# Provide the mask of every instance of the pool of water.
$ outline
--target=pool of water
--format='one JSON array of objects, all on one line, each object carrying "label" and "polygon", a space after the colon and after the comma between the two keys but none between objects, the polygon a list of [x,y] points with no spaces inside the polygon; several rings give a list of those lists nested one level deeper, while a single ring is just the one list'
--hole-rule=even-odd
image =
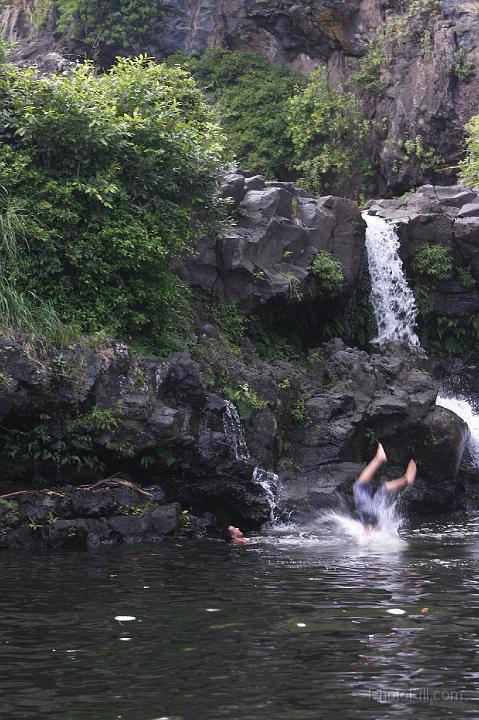
[{"label": "pool of water", "polygon": [[[311,720],[334,718],[479,717],[479,514],[429,521],[400,531],[406,543],[357,542],[337,526],[280,529],[242,549],[212,540],[174,540],[153,545],[116,547],[93,552],[32,555],[13,553],[1,554],[0,629],[0,718],[41,718],[69,720]],[[136,620],[120,623],[115,616],[133,616]]]}]

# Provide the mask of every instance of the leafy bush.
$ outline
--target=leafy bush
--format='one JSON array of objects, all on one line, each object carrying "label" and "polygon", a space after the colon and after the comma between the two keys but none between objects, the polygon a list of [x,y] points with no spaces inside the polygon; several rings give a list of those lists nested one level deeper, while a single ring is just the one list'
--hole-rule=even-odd
[{"label": "leafy bush", "polygon": [[205,309],[208,319],[218,327],[229,341],[234,344],[238,344],[244,336],[245,332],[245,318],[241,314],[233,303],[219,303],[208,304]]},{"label": "leafy bush", "polygon": [[467,56],[466,52],[464,48],[460,48],[454,55],[454,61],[452,69],[457,79],[466,82],[471,79],[474,74],[475,67],[474,64],[467,60]]},{"label": "leafy bush", "polygon": [[435,169],[441,162],[441,157],[437,154],[433,148],[425,144],[423,137],[421,135],[417,135],[414,139],[408,139],[402,140],[399,144],[401,150],[406,161],[414,161],[418,167],[424,170],[428,170]]},{"label": "leafy bush", "polygon": [[460,284],[465,289],[471,289],[475,287],[476,283],[475,279],[472,274],[472,268],[468,265],[464,266],[457,267],[457,272]]},{"label": "leafy bush", "polygon": [[325,250],[318,253],[314,259],[311,266],[311,270],[317,278],[318,284],[322,290],[332,294],[336,293],[340,290],[344,280],[344,271],[341,263],[335,259],[330,252]]},{"label": "leafy bush", "polygon": [[0,123],[0,183],[23,211],[23,239],[18,248],[20,261],[11,263],[8,280],[18,291],[37,294],[50,304],[63,320],[76,322],[84,331],[93,332],[105,327],[113,334],[128,340],[143,338],[146,344],[163,351],[185,348],[185,340],[192,337],[192,323],[187,288],[172,271],[169,262],[190,249],[194,237],[208,230],[209,218],[218,217],[218,207],[213,198],[213,186],[221,159],[222,137],[192,78],[179,68],[168,68],[145,57],[122,59],[107,73],[99,77],[90,64],[76,64],[70,73],[39,79],[32,70],[2,66],[0,80],[2,93]]},{"label": "leafy bush", "polygon": [[383,45],[376,37],[369,45],[366,53],[360,60],[358,64],[358,68],[350,77],[350,82],[358,85],[366,91],[373,95],[377,95],[383,90],[385,86],[381,76],[383,70],[388,64],[388,57]]},{"label": "leafy bush", "polygon": [[37,0],[35,11],[35,22],[38,27],[44,24],[53,8],[57,12],[57,28],[70,39],[82,43],[86,51],[94,52],[100,48],[114,46],[125,53],[136,54],[144,51],[152,26],[161,20],[163,12],[162,4],[145,0]]},{"label": "leafy bush", "polygon": [[291,417],[294,422],[299,423],[303,423],[307,424],[311,423],[311,419],[307,410],[306,405],[306,396],[303,392],[298,398],[291,410]]},{"label": "leafy bush", "polygon": [[336,193],[356,176],[371,174],[372,169],[368,154],[368,131],[369,123],[363,117],[359,99],[353,94],[329,89],[324,73],[317,71],[309,76],[307,86],[289,101],[289,123],[291,136],[297,159],[296,166],[302,177],[299,182],[312,192],[320,194],[334,189]]},{"label": "leafy bush", "polygon": [[417,249],[413,263],[414,270],[420,274],[427,276],[434,280],[444,280],[451,277],[453,267],[449,249],[442,245],[435,245],[423,244]]},{"label": "leafy bush", "polygon": [[465,360],[477,363],[479,359],[479,314],[474,314],[464,317],[453,317],[432,313],[427,316],[419,316],[417,330],[421,343],[427,352],[442,357],[460,357]]},{"label": "leafy bush", "polygon": [[475,115],[466,126],[467,137],[466,142],[466,156],[464,160],[461,164],[461,179],[466,183],[475,186],[479,186],[479,115]]},{"label": "leafy bush", "polygon": [[272,65],[267,59],[258,54],[247,52],[234,52],[221,49],[212,49],[205,52],[201,58],[188,58],[178,54],[168,58],[168,64],[179,63],[193,74],[204,93],[217,106],[223,128],[229,139],[228,146],[242,168],[263,174],[272,179],[292,176],[294,162],[294,151],[285,121],[288,110],[288,101],[295,93],[298,87],[304,86],[306,81],[303,76],[290,70]]}]

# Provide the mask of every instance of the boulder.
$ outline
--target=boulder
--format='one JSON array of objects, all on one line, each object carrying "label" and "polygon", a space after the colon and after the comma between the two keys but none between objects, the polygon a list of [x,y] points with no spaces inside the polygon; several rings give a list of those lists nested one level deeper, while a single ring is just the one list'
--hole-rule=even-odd
[{"label": "boulder", "polygon": [[375,451],[377,439],[383,442],[389,461],[380,475],[383,480],[400,476],[411,456],[418,459],[419,475],[424,490],[423,501],[442,507],[450,506],[468,435],[468,427],[455,414],[435,406],[437,387],[431,378],[416,368],[413,359],[407,357],[371,356],[335,341],[325,347],[324,369],[330,380],[321,392],[308,392],[305,402],[305,419],[292,434],[292,455],[295,459],[295,469],[291,469],[288,460],[281,461],[281,478],[286,509],[291,510],[297,501],[301,508],[313,494],[316,508],[322,497],[342,492],[347,495],[358,472],[358,459],[369,460],[368,454]]},{"label": "boulder", "polygon": [[[311,264],[318,253],[327,249],[342,265],[345,279],[338,301],[343,307],[352,295],[361,275],[361,258],[364,248],[364,232],[365,226],[356,203],[342,198],[333,197],[313,198],[292,183],[280,182],[265,182],[261,175],[245,178],[241,175],[233,175],[220,191],[222,198],[227,192],[239,206],[240,214],[234,226],[228,227],[214,243],[202,241],[197,246],[195,255],[179,266],[180,272],[190,284],[223,301],[231,301],[248,313],[274,301],[291,304],[321,300],[326,301],[311,269]],[[242,196],[235,194],[242,187]]]}]

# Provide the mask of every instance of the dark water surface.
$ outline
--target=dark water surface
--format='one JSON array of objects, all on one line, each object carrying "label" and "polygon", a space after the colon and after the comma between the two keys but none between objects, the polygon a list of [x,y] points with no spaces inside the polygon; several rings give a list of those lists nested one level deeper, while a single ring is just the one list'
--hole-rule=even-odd
[{"label": "dark water surface", "polygon": [[[320,718],[479,718],[479,515],[432,521],[402,532],[409,544],[390,548],[359,546],[336,531],[326,530],[313,534],[286,533],[273,538],[262,538],[246,549],[229,547],[216,541],[173,541],[147,546],[126,546],[86,553],[28,555],[13,553],[1,554],[0,623],[0,718],[7,719],[118,720],[316,720]],[[134,615],[136,620],[122,625],[113,619],[118,615]],[[403,610],[405,614],[388,614],[390,609]]]}]

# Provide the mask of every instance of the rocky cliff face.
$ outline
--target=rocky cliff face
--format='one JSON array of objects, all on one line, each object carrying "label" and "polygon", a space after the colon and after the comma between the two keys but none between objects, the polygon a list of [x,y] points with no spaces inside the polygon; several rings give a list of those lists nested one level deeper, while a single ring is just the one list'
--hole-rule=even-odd
[{"label": "rocky cliff face", "polygon": [[[449,509],[460,497],[457,492],[460,466],[469,430],[455,414],[435,405],[437,386],[420,368],[422,358],[409,355],[369,355],[336,339],[312,348],[296,359],[280,359],[278,342],[267,362],[260,357],[250,337],[238,338],[235,351],[225,340],[220,322],[204,318],[213,298],[235,304],[251,315],[252,324],[269,308],[279,319],[297,306],[298,317],[321,312],[330,301],[320,293],[311,272],[311,259],[325,248],[345,267],[344,291],[337,301],[344,304],[352,295],[361,273],[359,260],[364,244],[364,226],[355,203],[334,197],[310,198],[297,188],[239,174],[227,176],[219,192],[242,210],[237,223],[211,246],[200,247],[183,269],[198,294],[196,346],[192,357],[177,353],[165,358],[135,358],[122,342],[92,348],[82,344],[58,350],[27,346],[18,338],[0,336],[0,546],[37,545],[79,545],[161,538],[178,528],[181,506],[196,513],[214,513],[220,522],[235,521],[252,528],[271,518],[271,498],[260,467],[279,473],[278,513],[322,507],[337,501],[338,491],[347,498],[358,471],[381,437],[390,461],[384,477],[398,477],[412,454],[418,460],[419,478],[409,500],[422,510]],[[228,398],[233,398],[242,418],[232,417]],[[292,277],[303,291],[291,293]]]},{"label": "rocky cliff face", "polygon": [[[367,98],[370,116],[377,121],[374,141],[380,163],[379,194],[398,193],[428,180],[450,182],[461,155],[464,124],[477,109],[479,54],[479,4],[474,0],[429,0],[419,3],[406,32],[391,24],[391,19],[401,17],[405,3],[392,0],[249,0],[156,0],[158,20],[152,21],[137,47],[161,58],[177,50],[199,53],[212,46],[263,53],[274,62],[308,72],[319,63],[325,68],[331,86],[342,87],[381,30],[389,26],[391,37],[386,41],[388,58],[383,61],[381,71],[383,87],[378,96]],[[57,31],[55,4],[39,32],[34,27],[35,0],[6,0],[0,19],[3,37],[19,41],[18,54],[19,61],[29,61],[48,50],[60,50],[83,56],[93,51],[79,31],[66,34]],[[105,63],[111,62],[116,54],[133,51],[117,42],[95,46],[95,55]],[[431,165],[441,168],[432,174]]]}]

